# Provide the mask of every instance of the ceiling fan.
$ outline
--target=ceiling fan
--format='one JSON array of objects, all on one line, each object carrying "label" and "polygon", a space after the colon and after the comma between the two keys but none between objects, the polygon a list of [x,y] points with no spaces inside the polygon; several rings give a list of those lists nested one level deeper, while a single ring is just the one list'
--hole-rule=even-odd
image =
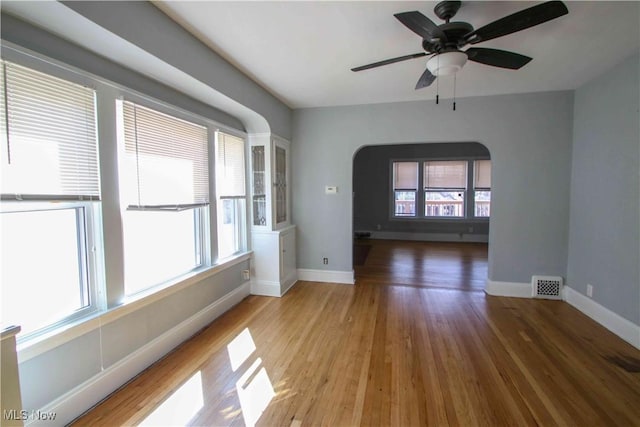
[{"label": "ceiling fan", "polygon": [[389,59],[353,68],[352,71],[356,72],[411,59],[432,55],[427,62],[427,68],[418,81],[415,89],[427,87],[439,76],[453,74],[460,70],[468,60],[491,66],[516,70],[527,64],[532,58],[517,53],[495,49],[471,47],[464,51],[460,50],[469,44],[473,45],[520,31],[568,14],[568,10],[562,1],[548,1],[520,11],[497,20],[478,29],[465,22],[450,22],[461,6],[461,1],[442,1],[435,6],[434,13],[446,23],[437,25],[427,17],[418,11],[403,12],[393,15],[404,25],[422,38],[422,52]]}]

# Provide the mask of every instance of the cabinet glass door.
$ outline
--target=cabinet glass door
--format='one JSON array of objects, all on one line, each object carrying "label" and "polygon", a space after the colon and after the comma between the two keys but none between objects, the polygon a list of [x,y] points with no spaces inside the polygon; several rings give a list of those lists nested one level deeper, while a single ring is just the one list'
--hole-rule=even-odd
[{"label": "cabinet glass door", "polygon": [[265,164],[265,146],[253,146],[251,149],[252,163],[252,193],[253,215],[253,225],[258,226],[265,226],[267,223],[266,185],[265,180],[266,179]]},{"label": "cabinet glass door", "polygon": [[287,190],[286,151],[283,147],[275,146],[275,187],[276,219],[276,223],[287,222]]}]

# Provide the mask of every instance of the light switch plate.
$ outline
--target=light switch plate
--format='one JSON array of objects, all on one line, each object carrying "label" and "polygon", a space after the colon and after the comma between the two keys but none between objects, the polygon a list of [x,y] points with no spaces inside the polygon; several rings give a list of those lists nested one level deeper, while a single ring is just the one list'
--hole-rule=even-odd
[{"label": "light switch plate", "polygon": [[336,194],[338,191],[338,187],[336,186],[325,186],[325,194]]}]

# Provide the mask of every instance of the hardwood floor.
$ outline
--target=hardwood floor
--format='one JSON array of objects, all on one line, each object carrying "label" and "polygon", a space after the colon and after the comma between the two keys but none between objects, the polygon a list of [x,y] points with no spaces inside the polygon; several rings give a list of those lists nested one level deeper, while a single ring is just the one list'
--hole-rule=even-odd
[{"label": "hardwood floor", "polygon": [[[432,426],[559,425],[640,425],[640,352],[563,302],[493,297],[478,291],[475,282],[486,278],[486,263],[456,273],[455,266],[464,264],[448,244],[441,247],[442,262],[420,267],[403,257],[418,250],[411,244],[397,252],[384,245],[372,247],[365,263],[374,270],[359,269],[356,286],[305,282],[298,282],[283,298],[249,297],[77,421],[76,425],[104,426],[149,424],[238,425],[290,426],[309,425],[353,426],[359,425]],[[413,276],[427,278],[430,286],[422,287],[408,279],[405,270],[384,269],[380,264],[385,253],[397,258],[399,265],[414,265]],[[450,289],[456,279],[469,288]],[[445,286],[438,287],[440,276]],[[177,401],[174,410],[167,406]]]},{"label": "hardwood floor", "polygon": [[465,290],[483,290],[487,276],[488,248],[487,243],[449,243],[363,239],[354,241],[355,254],[360,246],[368,248],[368,252],[362,263],[353,262],[356,278],[383,284],[400,284],[416,286],[437,287]]}]

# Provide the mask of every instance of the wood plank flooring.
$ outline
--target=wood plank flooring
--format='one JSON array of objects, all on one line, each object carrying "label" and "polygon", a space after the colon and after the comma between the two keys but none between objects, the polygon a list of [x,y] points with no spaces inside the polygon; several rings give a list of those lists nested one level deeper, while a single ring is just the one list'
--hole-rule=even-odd
[{"label": "wood plank flooring", "polygon": [[483,290],[487,276],[488,254],[488,248],[486,243],[444,243],[366,239],[359,239],[354,241],[354,248],[365,247],[369,249],[363,263],[354,263],[354,270],[357,278],[383,284],[398,284],[448,288],[466,290]]},{"label": "wood plank flooring", "polygon": [[[464,264],[451,244],[435,245],[431,250],[444,255],[442,261],[415,268],[413,277],[428,277],[428,287],[401,272],[397,281],[391,267],[383,273],[382,256],[411,265],[404,255],[416,252],[414,243],[373,245],[366,261],[374,271],[358,267],[357,286],[299,282],[283,298],[249,297],[78,420],[75,425],[101,426],[179,423],[208,426],[247,425],[282,426],[326,425],[331,426],[386,425],[403,426],[590,425],[625,426],[640,425],[640,352],[563,302],[492,297],[478,291],[475,282],[486,279],[486,266],[455,272],[455,265]],[[458,280],[468,289],[451,289]],[[182,398],[176,408],[167,410],[167,405]],[[445,266],[446,273],[437,269],[438,264]],[[440,276],[445,286],[438,286]],[[460,277],[452,281],[449,274]]]}]

